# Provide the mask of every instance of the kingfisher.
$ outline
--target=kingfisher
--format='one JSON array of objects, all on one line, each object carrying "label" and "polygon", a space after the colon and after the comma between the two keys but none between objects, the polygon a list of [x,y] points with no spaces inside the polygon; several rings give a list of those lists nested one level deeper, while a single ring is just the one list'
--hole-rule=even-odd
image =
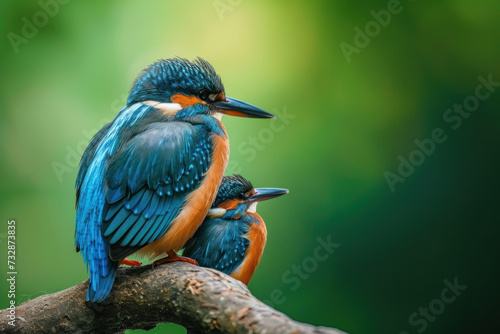
[{"label": "kingfisher", "polygon": [[252,105],[226,96],[225,90],[220,77],[209,63],[200,57],[192,61],[181,58],[172,58],[157,61],[144,70],[133,83],[125,106],[110,123],[104,126],[91,140],[82,157],[76,183],[76,218],[75,241],[76,251],[81,253],[90,278],[86,301],[100,303],[109,295],[120,263],[136,264],[125,259],[133,253],[154,258],[165,253],[169,256],[156,263],[181,260],[191,261],[176,254],[202,223],[215,198],[228,161],[229,149],[228,135],[221,121],[223,114],[256,118],[275,118],[272,114]]},{"label": "kingfisher", "polygon": [[232,176],[224,176],[215,200],[204,221],[194,235],[186,244],[183,255],[197,261],[200,266],[212,268],[223,272],[248,285],[262,256],[267,238],[267,230],[263,219],[257,214],[256,209],[258,202],[280,196],[288,193],[288,189],[274,188],[254,188],[250,181],[237,174]]}]

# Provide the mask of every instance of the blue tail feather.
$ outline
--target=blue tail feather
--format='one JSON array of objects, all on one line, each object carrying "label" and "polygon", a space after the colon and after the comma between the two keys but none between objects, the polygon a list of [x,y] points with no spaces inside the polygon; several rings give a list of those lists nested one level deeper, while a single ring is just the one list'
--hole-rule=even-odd
[{"label": "blue tail feather", "polygon": [[90,274],[90,280],[86,300],[89,301],[99,303],[103,301],[109,294],[113,286],[114,281],[118,270],[119,261],[112,261],[107,275],[103,277],[99,274],[95,275]]}]

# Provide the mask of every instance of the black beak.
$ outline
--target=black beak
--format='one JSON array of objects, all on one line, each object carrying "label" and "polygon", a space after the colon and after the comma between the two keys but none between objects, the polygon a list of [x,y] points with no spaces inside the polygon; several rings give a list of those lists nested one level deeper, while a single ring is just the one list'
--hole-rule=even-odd
[{"label": "black beak", "polygon": [[211,104],[216,107],[219,112],[229,115],[242,117],[259,118],[263,118],[274,119],[275,117],[274,115],[263,110],[257,107],[247,103],[229,97],[224,101],[216,101]]},{"label": "black beak", "polygon": [[251,202],[258,202],[274,198],[289,193],[288,189],[274,188],[255,188],[255,194],[250,197],[249,200]]}]

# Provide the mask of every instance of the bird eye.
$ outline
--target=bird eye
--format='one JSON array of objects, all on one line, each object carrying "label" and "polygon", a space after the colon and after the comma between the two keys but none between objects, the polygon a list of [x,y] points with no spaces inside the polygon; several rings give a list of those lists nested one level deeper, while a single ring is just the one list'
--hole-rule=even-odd
[{"label": "bird eye", "polygon": [[198,93],[198,97],[202,100],[207,100],[209,96],[209,94],[208,90],[204,89],[203,89]]},{"label": "bird eye", "polygon": [[240,193],[238,196],[239,199],[241,200],[245,200],[246,198],[246,194],[244,193]]}]

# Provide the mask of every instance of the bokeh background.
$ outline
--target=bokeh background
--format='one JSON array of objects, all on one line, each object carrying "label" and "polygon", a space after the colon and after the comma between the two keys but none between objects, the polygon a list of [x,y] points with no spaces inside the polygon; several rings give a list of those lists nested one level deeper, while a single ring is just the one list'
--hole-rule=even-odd
[{"label": "bokeh background", "polygon": [[[118,1],[96,2],[72,1],[48,9],[55,15],[43,19],[40,2],[5,0],[0,5],[1,88],[0,92],[1,184],[0,205],[2,224],[0,235],[2,272],[6,272],[6,221],[14,217],[17,222],[17,303],[78,284],[87,277],[80,255],[74,252],[74,187],[78,161],[91,136],[123,107],[129,87],[139,71],[158,58],[202,56],[212,63],[222,77],[228,95],[255,104],[279,115],[275,121],[224,118],[231,141],[231,161],[228,173],[239,172],[261,187],[287,187],[291,194],[258,206],[268,226],[268,243],[261,263],[249,287],[253,294],[298,321],[338,328],[351,333],[487,333],[496,322],[498,307],[498,187],[500,86],[476,107],[455,130],[442,118],[448,109],[474,95],[481,76],[500,82],[500,3],[496,1],[402,1],[386,26],[373,24],[375,12],[394,7],[386,1],[182,1]],[[398,173],[401,155],[406,160],[418,148],[414,141],[428,139],[435,128],[441,128],[448,139],[391,190],[386,172]],[[455,281],[468,287],[451,303],[439,309],[444,280]],[[313,258],[320,238],[339,244],[327,258]],[[151,332],[185,333],[181,327],[163,323]],[[435,313],[427,320],[417,312],[431,303]],[[6,280],[2,279],[1,308],[7,307]],[[34,31],[24,27],[35,18],[40,26]],[[342,49],[348,44],[358,48],[346,57]],[[355,29],[366,30],[373,36],[363,39]],[[417,325],[408,320],[416,312]],[[302,274],[292,272],[301,267]]]}]

